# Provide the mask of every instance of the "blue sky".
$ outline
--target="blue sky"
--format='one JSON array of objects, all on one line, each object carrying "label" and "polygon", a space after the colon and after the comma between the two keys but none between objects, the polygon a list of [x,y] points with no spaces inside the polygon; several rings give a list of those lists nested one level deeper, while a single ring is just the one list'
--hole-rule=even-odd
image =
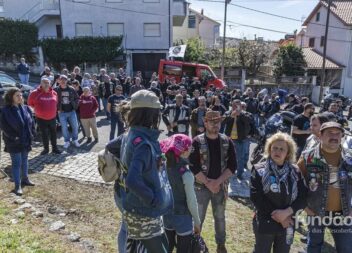
[{"label": "blue sky", "polygon": [[[231,3],[283,16],[301,20],[308,16],[317,4],[319,0],[232,0]],[[291,33],[296,29],[299,31],[301,26],[301,22],[283,19],[259,13],[229,5],[228,8],[228,21],[276,30]],[[253,39],[255,34],[259,37],[264,37],[265,40],[278,40],[284,37],[284,34],[267,31],[246,27],[236,25],[229,22],[227,28],[227,37],[231,37]],[[220,22],[222,25],[224,17],[224,4],[218,2],[209,2],[193,0],[187,0],[192,4],[189,6],[197,11],[204,9],[204,14],[215,20]],[[223,27],[221,27],[221,36],[223,33]],[[221,0],[213,0],[217,1]]]}]

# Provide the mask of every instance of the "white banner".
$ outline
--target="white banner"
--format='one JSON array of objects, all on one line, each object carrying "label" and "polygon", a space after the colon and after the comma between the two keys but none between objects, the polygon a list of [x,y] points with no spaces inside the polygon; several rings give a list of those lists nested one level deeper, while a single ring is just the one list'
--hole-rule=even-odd
[{"label": "white banner", "polygon": [[184,57],[187,45],[178,45],[180,46],[175,46],[170,48],[169,51],[169,57],[179,57],[183,58]]}]

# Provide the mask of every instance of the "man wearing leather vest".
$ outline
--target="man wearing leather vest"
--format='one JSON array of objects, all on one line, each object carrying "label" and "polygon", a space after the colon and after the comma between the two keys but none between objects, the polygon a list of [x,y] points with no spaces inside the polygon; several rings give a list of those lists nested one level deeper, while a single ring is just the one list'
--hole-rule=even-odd
[{"label": "man wearing leather vest", "polygon": [[237,168],[236,161],[236,156],[234,146],[230,139],[225,135],[219,133],[222,119],[220,112],[214,111],[207,111],[204,118],[205,133],[199,135],[194,138],[192,144],[192,151],[189,158],[191,170],[196,177],[196,181],[195,185],[201,223],[203,224],[209,202],[211,201],[215,226],[215,238],[217,245],[217,253],[227,253],[225,245],[226,238],[225,223],[225,207],[227,196],[228,180],[233,174]]},{"label": "man wearing leather vest", "polygon": [[307,205],[306,211],[308,215],[308,244],[307,253],[320,253],[324,242],[324,236],[325,228],[329,228],[333,236],[337,252],[342,253],[347,253],[352,252],[352,210],[351,206],[352,194],[352,155],[349,150],[346,150],[341,147],[341,140],[344,134],[344,130],[341,125],[335,122],[325,122],[320,129],[320,144],[310,150],[305,151],[297,164],[305,177],[308,186]]},{"label": "man wearing leather vest", "polygon": [[177,94],[179,95],[176,95],[176,103],[174,104],[168,105],[162,115],[162,118],[169,132],[169,135],[180,133],[183,134],[188,135],[189,131],[189,109],[187,106],[183,105],[183,97],[181,94]]}]

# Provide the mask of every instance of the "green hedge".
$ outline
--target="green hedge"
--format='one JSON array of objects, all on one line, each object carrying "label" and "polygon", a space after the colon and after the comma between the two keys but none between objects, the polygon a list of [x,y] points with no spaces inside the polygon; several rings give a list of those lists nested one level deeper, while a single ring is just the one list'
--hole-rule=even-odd
[{"label": "green hedge", "polygon": [[5,56],[10,56],[14,54],[19,55],[24,55],[29,56],[32,48],[38,46],[38,28],[33,24],[26,21],[15,20],[9,19],[0,20],[0,53],[7,55]]},{"label": "green hedge", "polygon": [[41,40],[40,44],[42,47],[45,56],[49,63],[53,64],[55,66],[59,66],[64,63],[67,67],[81,64],[85,62],[92,63],[105,63],[111,61],[118,56],[123,54],[123,48],[121,47],[123,36],[117,37],[85,37],[57,39],[45,39]]}]

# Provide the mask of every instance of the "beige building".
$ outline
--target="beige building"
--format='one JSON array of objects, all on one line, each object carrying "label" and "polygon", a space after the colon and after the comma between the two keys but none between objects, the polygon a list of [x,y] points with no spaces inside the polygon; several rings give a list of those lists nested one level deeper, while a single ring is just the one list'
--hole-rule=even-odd
[{"label": "beige building", "polygon": [[208,17],[203,14],[203,9],[200,13],[188,7],[188,13],[185,19],[179,20],[174,19],[173,28],[173,42],[176,43],[182,41],[186,41],[191,38],[200,37],[206,47],[213,47],[220,35],[220,23]]}]

